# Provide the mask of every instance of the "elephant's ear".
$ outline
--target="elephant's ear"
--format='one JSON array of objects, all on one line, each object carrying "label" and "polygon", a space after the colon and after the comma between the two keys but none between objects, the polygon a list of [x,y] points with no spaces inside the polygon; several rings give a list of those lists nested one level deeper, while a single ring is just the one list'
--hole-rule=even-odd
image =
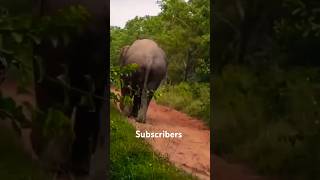
[{"label": "elephant's ear", "polygon": [[126,58],[127,52],[130,47],[128,44],[127,46],[125,46],[121,49],[120,54],[120,60],[119,58],[120,62],[120,65],[124,65],[124,62]]}]

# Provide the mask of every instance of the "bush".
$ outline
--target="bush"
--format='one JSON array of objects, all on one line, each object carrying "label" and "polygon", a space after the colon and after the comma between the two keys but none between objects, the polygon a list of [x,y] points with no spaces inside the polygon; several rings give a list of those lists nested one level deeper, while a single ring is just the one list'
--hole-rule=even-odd
[{"label": "bush", "polygon": [[182,82],[176,85],[164,85],[160,87],[157,93],[159,97],[155,99],[161,104],[163,104],[184,112],[190,115],[202,119],[209,126],[210,116],[210,91],[208,83],[192,83]]}]

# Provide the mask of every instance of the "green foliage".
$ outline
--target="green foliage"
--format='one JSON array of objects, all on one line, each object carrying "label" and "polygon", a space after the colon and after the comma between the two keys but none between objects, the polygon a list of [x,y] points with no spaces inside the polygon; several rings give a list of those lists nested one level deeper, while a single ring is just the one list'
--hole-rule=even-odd
[{"label": "green foliage", "polygon": [[17,105],[15,101],[12,98],[8,97],[4,97],[0,92],[0,120],[3,120],[10,119],[14,128],[17,132],[17,133],[21,135],[21,129],[22,127],[27,125],[28,124],[28,120],[24,113],[23,114],[23,109],[24,107],[20,105]]},{"label": "green foliage", "polygon": [[213,140],[215,153],[222,155],[231,160],[239,160],[247,162],[262,174],[279,176],[283,179],[319,179],[319,167],[311,164],[319,164],[319,146],[315,141],[319,136],[319,128],[318,124],[319,114],[319,60],[319,1],[313,0],[252,1],[246,0],[232,0],[227,3],[215,3],[215,38],[214,47],[216,75],[214,81],[214,127],[215,135]]},{"label": "green foliage", "polygon": [[[26,12],[11,3],[6,3],[10,9],[20,9],[21,13],[10,13],[4,8],[0,7],[0,51],[1,67],[0,71],[6,73],[10,76],[10,80],[19,79],[18,93],[28,93],[27,88],[33,85],[34,81],[33,74],[34,71],[40,72],[39,79],[35,79],[38,83],[42,81],[46,75],[45,66],[46,62],[37,55],[34,50],[37,46],[45,44],[54,47],[65,47],[71,42],[73,38],[79,35],[83,32],[83,26],[90,21],[90,16],[86,10],[80,6],[72,6],[62,9],[52,16],[48,16],[36,17],[31,15],[31,12]],[[24,126],[32,127],[32,137],[34,149],[38,154],[41,160],[44,160],[45,165],[56,165],[62,162],[66,161],[73,139],[73,125],[71,119],[65,116],[64,112],[60,110],[66,107],[52,107],[46,112],[41,112],[37,107],[33,107],[30,103],[25,102],[18,106],[13,97],[4,97],[1,93],[0,100],[0,120],[10,119],[15,130],[19,133]],[[35,165],[30,166],[31,159],[22,151],[23,147],[14,145],[7,141],[1,140],[1,149],[5,151],[4,145],[10,147],[8,153],[2,152],[0,154],[3,155],[8,154],[8,157],[1,158],[0,167],[0,179],[48,179],[44,173],[37,171],[41,168]],[[65,89],[71,88],[64,73],[62,73],[56,81],[61,83]],[[84,100],[92,104],[92,91],[90,91]],[[92,87],[92,79],[87,77],[88,86]],[[68,106],[68,100],[66,97],[64,105]],[[32,117],[26,116],[32,113]]]},{"label": "green foliage", "polygon": [[320,37],[320,20],[319,18],[320,12],[317,8],[317,2],[305,2],[301,0],[287,0],[283,3],[288,10],[289,8],[290,15],[281,18],[280,20],[276,21],[275,27],[275,31],[278,33],[279,37],[286,37],[288,41],[293,37],[305,38],[309,36],[314,37]]},{"label": "green foliage", "polygon": [[[39,18],[35,18],[30,15],[11,15],[5,10],[1,12],[0,17],[0,56],[2,60],[2,64],[7,64],[5,68],[6,72],[15,72],[19,82],[19,87],[18,85],[19,92],[29,92],[25,89],[32,84],[33,78],[33,59],[36,59],[37,66],[42,75],[38,81],[42,80],[45,73],[42,60],[33,52],[34,46],[43,43],[44,40],[49,39],[53,46],[63,45],[67,45],[70,39],[74,34],[75,30],[81,30],[81,28],[89,19],[89,14],[82,6],[72,6],[61,10],[54,16],[47,16]],[[31,112],[35,109],[30,109],[28,104],[24,104],[21,106],[17,106],[12,98],[8,97],[7,98],[0,96],[2,115],[5,114],[11,118],[18,129],[22,127],[18,126],[22,121],[26,121],[26,118],[22,112],[22,109],[25,108]]]},{"label": "green foliage", "polygon": [[81,28],[90,20],[90,16],[86,9],[81,6],[71,6],[61,10],[54,16],[47,16],[41,17],[38,21],[40,22],[33,22],[32,32],[37,35],[40,41],[45,38],[49,39],[54,47],[57,47],[59,43],[67,45],[72,37],[73,36],[81,33],[83,29]]},{"label": "green foliage", "polygon": [[155,40],[164,50],[166,52],[169,65],[168,79],[172,82],[177,83],[185,80],[196,81],[203,81],[208,82],[209,71],[207,70],[210,61],[209,54],[210,37],[209,20],[209,0],[199,0],[186,2],[178,0],[166,0],[159,3],[163,11],[157,16],[153,16],[137,17],[127,22],[127,23],[124,29],[115,27],[111,27],[111,48],[110,55],[112,65],[118,64],[119,51],[123,46],[132,44],[137,39],[147,38]]},{"label": "green foliage", "polygon": [[63,112],[57,110],[50,108],[52,109],[49,109],[46,115],[47,116],[44,120],[42,128],[44,128],[42,130],[44,137],[50,138],[55,137],[62,137],[66,138],[68,137],[72,137],[73,133],[73,128],[71,120],[67,117],[65,116]]},{"label": "green foliage", "polygon": [[184,112],[192,116],[200,118],[202,120],[209,126],[210,118],[210,91],[208,83],[187,83],[183,82],[173,86],[169,85],[165,85],[161,86],[157,93],[159,94],[156,101],[162,104],[167,105],[176,109]]},{"label": "green foliage", "polygon": [[168,160],[163,157],[159,156],[157,153],[153,152],[149,144],[144,141],[140,139],[135,138],[135,128],[127,122],[126,118],[119,114],[114,107],[111,107],[111,111],[110,115],[111,119],[110,124],[111,131],[110,144],[110,167],[110,171],[111,179],[196,179],[196,178],[178,169],[168,162]]},{"label": "green foliage", "polygon": [[[29,93],[27,89],[34,84],[33,81],[41,82],[46,75],[45,66],[46,62],[35,53],[34,48],[38,45],[45,43],[50,43],[54,47],[60,47],[67,46],[71,39],[81,33],[83,25],[88,22],[90,17],[86,10],[80,6],[72,6],[61,10],[56,14],[52,16],[35,17],[28,13],[16,15],[9,14],[5,11],[1,11],[0,16],[0,51],[1,65],[5,64],[0,71],[7,73],[10,79],[18,79],[18,93]],[[1,119],[5,119],[9,118],[12,122],[14,128],[20,133],[23,127],[27,126],[32,128],[33,141],[35,149],[41,159],[49,165],[65,161],[73,138],[73,125],[70,118],[66,117],[60,107],[53,107],[49,108],[48,112],[41,112],[37,107],[33,107],[30,103],[25,102],[20,105],[16,104],[13,97],[6,97],[0,96],[0,109]],[[62,74],[56,81],[61,83],[65,89],[71,88],[66,80],[65,74]],[[34,80],[33,75],[34,70],[40,72],[39,79]],[[24,175],[20,178],[47,179],[45,178],[38,178],[32,175]],[[68,106],[68,100],[66,97],[64,105]],[[50,154],[51,158],[47,155],[44,153]],[[8,179],[5,174],[3,178]],[[32,113],[32,117],[28,116]]]},{"label": "green foliage", "polygon": [[[128,64],[130,65],[123,66],[111,65],[110,68],[110,82],[112,86],[118,89],[119,89],[123,86],[123,82],[122,77],[129,76],[138,69],[138,65],[136,64]],[[110,92],[110,99],[116,102],[119,102],[120,100],[120,96],[112,92]],[[124,97],[123,98],[123,103],[129,105],[131,105],[133,101],[132,97],[126,96]]]},{"label": "green foliage", "polygon": [[[242,66],[227,66],[215,80],[215,114],[214,129],[216,133],[213,141],[215,152],[219,154],[225,154],[232,159],[239,159],[248,162],[261,173],[287,176],[291,179],[311,176],[316,179],[320,177],[316,174],[317,168],[311,165],[319,162],[319,147],[310,145],[319,135],[320,130],[319,123],[320,114],[318,113],[319,107],[319,83],[316,79],[320,76],[320,68],[296,68],[284,71],[283,70],[267,69],[262,72],[257,72]],[[311,153],[314,158],[311,158]]]},{"label": "green foliage", "polygon": [[11,15],[4,10],[0,15],[0,56],[4,62],[2,62],[7,64],[6,71],[8,72],[13,71],[17,76],[19,83],[19,88],[25,91],[25,87],[29,85],[33,80],[33,59],[36,59],[37,66],[40,70],[42,76],[44,76],[44,69],[40,57],[34,54],[33,47],[41,43],[46,39],[50,40],[53,46],[57,46],[61,44],[67,45],[70,40],[71,36],[75,34],[75,30],[81,30],[82,25],[87,22],[89,16],[86,10],[79,6],[73,6],[69,8],[63,9],[55,16],[47,16],[36,19],[30,15]]},{"label": "green foliage", "polygon": [[128,76],[130,75],[138,69],[138,65],[136,64],[130,64],[125,66],[119,67],[121,66],[115,66],[111,65],[110,70],[110,83],[114,86],[118,88],[120,88],[122,83],[123,83],[121,79],[122,76]]}]

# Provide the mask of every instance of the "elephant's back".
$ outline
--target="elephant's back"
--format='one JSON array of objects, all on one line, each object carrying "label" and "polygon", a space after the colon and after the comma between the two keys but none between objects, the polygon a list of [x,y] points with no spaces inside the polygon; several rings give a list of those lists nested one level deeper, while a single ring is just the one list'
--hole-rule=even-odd
[{"label": "elephant's back", "polygon": [[150,39],[141,39],[134,41],[132,45],[131,44],[131,48],[135,48],[135,47],[139,48],[143,47],[147,49],[154,49],[159,48],[156,42]]},{"label": "elephant's back", "polygon": [[[147,63],[148,60],[165,61],[165,54],[163,50],[157,45],[157,43],[152,40],[148,39],[143,39],[139,40],[136,40],[130,47],[127,52],[128,58],[127,62],[130,63],[136,63],[138,62],[138,64],[143,65],[143,61],[145,63]],[[159,61],[159,64],[163,64],[162,62],[160,63]],[[139,63],[139,60],[140,61],[142,62]],[[147,62],[146,60],[147,58]]]}]

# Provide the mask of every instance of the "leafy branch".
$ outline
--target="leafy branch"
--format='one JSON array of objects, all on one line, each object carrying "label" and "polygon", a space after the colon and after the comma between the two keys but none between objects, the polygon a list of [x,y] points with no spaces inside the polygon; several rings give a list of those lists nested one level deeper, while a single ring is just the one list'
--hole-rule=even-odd
[{"label": "leafy branch", "polygon": [[[36,18],[30,15],[23,15],[15,16],[11,15],[3,8],[1,8],[0,15],[0,73],[1,83],[5,77],[8,70],[13,69],[17,71],[18,75],[19,87],[23,89],[31,84],[33,77],[33,60],[36,59],[36,62],[40,62],[39,58],[33,50],[37,45],[41,45],[46,41],[50,42],[53,47],[62,46],[67,46],[73,37],[79,35],[83,30],[84,25],[90,20],[90,16],[86,9],[81,6],[70,6],[70,7],[62,9],[52,16],[47,16]],[[11,119],[13,125],[18,132],[21,133],[21,128],[25,125],[31,122],[31,120],[23,111],[25,108],[31,114],[39,114],[41,112],[27,103],[20,105],[16,104],[13,98],[9,97],[3,97],[1,94],[0,99],[0,119]],[[58,117],[58,119],[66,119],[61,116],[61,111],[53,109],[49,112],[48,116]],[[82,90],[69,87],[69,89],[88,95],[89,94],[93,96],[91,92],[86,92]],[[40,81],[46,76],[44,72],[44,66],[39,66],[41,73]],[[54,126],[55,131],[59,131],[59,126]],[[62,83],[57,79],[53,79],[53,81]],[[51,119],[49,118],[45,118],[45,122]],[[103,99],[103,97],[96,97]],[[41,128],[46,129],[46,127]]]}]

